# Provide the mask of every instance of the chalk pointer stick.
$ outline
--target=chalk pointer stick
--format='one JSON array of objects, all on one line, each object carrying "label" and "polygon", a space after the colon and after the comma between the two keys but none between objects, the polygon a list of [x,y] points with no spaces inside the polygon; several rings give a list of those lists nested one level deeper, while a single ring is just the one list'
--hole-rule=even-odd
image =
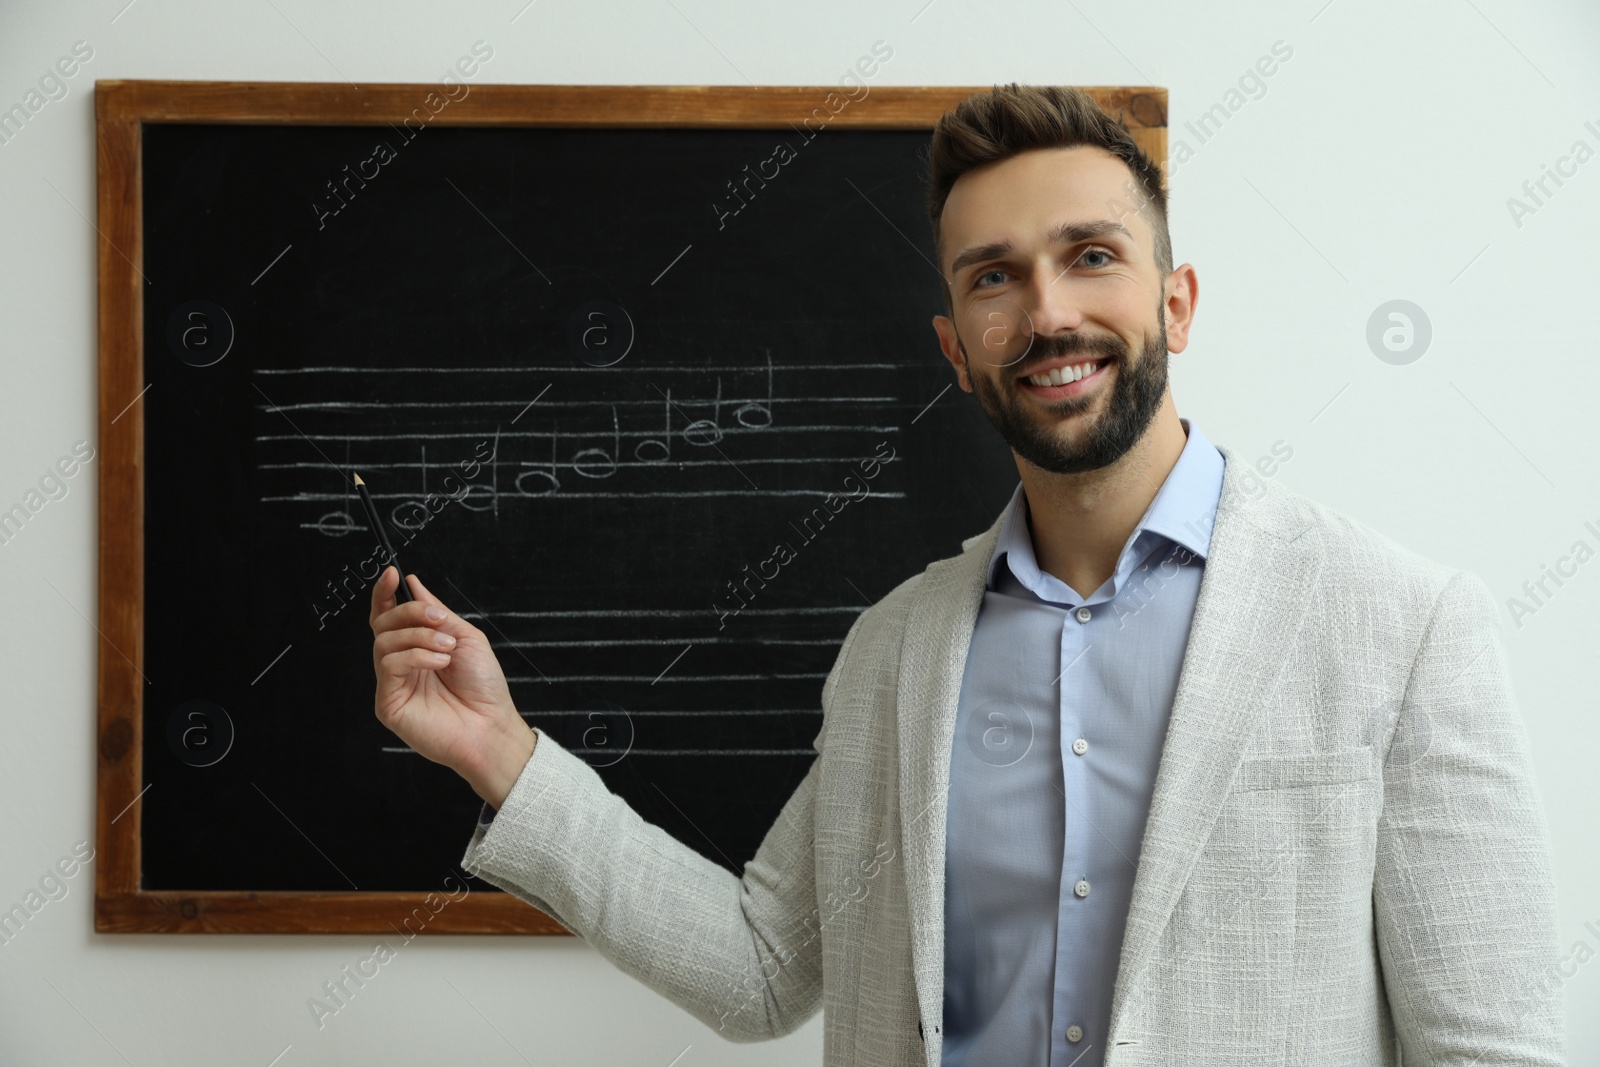
[{"label": "chalk pointer stick", "polygon": [[399,580],[396,592],[397,603],[411,602],[414,598],[410,592],[406,580],[406,574],[389,540],[386,532],[364,482],[357,473],[354,481],[368,518],[369,524],[375,534],[380,546],[385,552],[387,561],[393,564],[398,572]]}]

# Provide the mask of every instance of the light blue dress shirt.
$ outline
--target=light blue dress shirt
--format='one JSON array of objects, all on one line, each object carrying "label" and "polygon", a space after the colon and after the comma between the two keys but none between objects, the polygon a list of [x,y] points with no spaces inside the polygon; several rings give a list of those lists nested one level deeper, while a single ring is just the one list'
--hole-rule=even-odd
[{"label": "light blue dress shirt", "polygon": [[1038,566],[1033,549],[1026,497],[1020,483],[1004,514],[963,676],[951,757],[947,817],[942,1067],[1101,1067],[1113,992],[1142,838],[1221,490],[1224,458],[1198,429],[1181,419],[1188,438],[1179,458],[1124,547],[1112,576],[1086,599]]}]

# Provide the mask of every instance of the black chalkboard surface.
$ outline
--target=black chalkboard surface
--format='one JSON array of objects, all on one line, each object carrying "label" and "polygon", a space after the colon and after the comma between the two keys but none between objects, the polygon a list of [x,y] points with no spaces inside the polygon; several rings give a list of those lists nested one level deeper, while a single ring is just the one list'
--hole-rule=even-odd
[{"label": "black chalkboard surface", "polygon": [[[349,477],[363,476],[409,571],[490,636],[522,714],[588,762],[641,815],[727,869],[740,872],[813,759],[822,682],[853,619],[872,602],[991,523],[1017,482],[1009,453],[941,357],[929,320],[943,308],[925,215],[923,155],[933,119],[970,89],[882,89],[821,130],[804,121],[828,89],[484,86],[420,129],[402,120],[425,87],[109,81],[98,86],[101,344],[100,846],[96,928],[105,931],[387,931],[423,892],[443,891],[472,831],[480,802],[455,774],[410,751],[375,720],[368,603],[376,546]],[[428,932],[562,932],[548,918],[476,881],[477,894],[437,916]],[[1159,90],[1093,89],[1163,159],[1165,101]]]},{"label": "black chalkboard surface", "polygon": [[[641,815],[713,860],[739,872],[814,757],[821,685],[849,625],[865,605],[990,523],[1017,481],[1009,455],[971,400],[951,383],[928,320],[941,309],[923,203],[921,131],[851,131],[802,137],[766,131],[429,129],[407,143],[391,128],[152,125],[145,132],[146,409],[146,721],[143,879],[150,889],[422,889],[437,886],[465,848],[479,801],[454,774],[410,752],[375,720],[367,596],[375,543],[347,475],[360,472],[403,547],[400,558],[444,601],[488,633],[527,719],[585,757]],[[222,760],[196,768],[169,744],[168,720],[193,700],[223,708],[236,736]],[[387,141],[397,155],[331,215],[325,181]],[[733,216],[727,183],[786,139],[797,154]]]}]

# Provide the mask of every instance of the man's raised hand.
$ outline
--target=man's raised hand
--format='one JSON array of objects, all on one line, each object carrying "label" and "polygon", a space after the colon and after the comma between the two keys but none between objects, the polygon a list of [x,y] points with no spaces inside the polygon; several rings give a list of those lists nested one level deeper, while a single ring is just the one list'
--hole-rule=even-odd
[{"label": "man's raised hand", "polygon": [[407,577],[414,601],[397,604],[397,568],[387,566],[373,585],[369,622],[375,635],[373,657],[376,680],[375,712],[379,721],[419,754],[451,768],[467,780],[479,796],[498,810],[532,753],[536,737],[516,710],[501,668],[484,633],[448,609],[412,574]]}]

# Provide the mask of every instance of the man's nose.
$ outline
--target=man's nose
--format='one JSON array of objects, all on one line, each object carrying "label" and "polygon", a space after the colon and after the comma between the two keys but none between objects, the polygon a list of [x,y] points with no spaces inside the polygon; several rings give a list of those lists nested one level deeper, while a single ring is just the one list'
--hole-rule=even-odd
[{"label": "man's nose", "polygon": [[1061,273],[1053,269],[1047,274],[1036,273],[1030,283],[1017,289],[1013,298],[1003,307],[987,313],[982,339],[982,347],[989,363],[1001,366],[1018,365],[1031,357],[1039,358],[1042,353],[1057,354],[1058,338],[1072,334],[1082,326],[1084,317],[1075,294]]},{"label": "man's nose", "polygon": [[1020,294],[1020,309],[1032,333],[1040,337],[1051,337],[1080,328],[1084,320],[1079,297],[1065,270],[1058,269],[1052,263],[1037,266],[1028,284]]}]

